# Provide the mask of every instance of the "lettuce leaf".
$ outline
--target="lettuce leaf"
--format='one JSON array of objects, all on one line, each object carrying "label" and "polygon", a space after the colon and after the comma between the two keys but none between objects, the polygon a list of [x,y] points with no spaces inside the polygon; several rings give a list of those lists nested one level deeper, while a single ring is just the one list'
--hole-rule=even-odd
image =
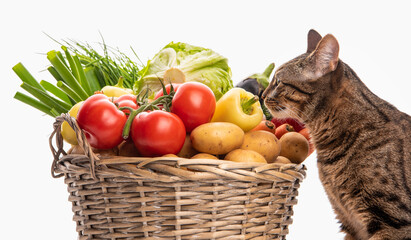
[{"label": "lettuce leaf", "polygon": [[190,45],[185,43],[177,42],[178,43],[171,42],[156,54],[139,73],[141,77],[135,82],[134,91],[138,93],[147,89],[151,90],[153,94],[162,88],[159,80],[164,81],[164,73],[171,68],[178,68],[185,74],[185,81],[193,81],[200,82],[210,87],[214,93],[217,100],[226,92],[234,86],[231,77],[231,70],[228,64],[228,59],[209,49]]}]

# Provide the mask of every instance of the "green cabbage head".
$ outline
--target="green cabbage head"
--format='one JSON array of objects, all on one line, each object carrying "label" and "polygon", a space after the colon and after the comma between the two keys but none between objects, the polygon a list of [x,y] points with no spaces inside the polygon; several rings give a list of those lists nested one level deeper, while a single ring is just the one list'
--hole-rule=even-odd
[{"label": "green cabbage head", "polygon": [[151,90],[151,95],[161,89],[160,79],[166,86],[169,82],[164,82],[164,76],[167,70],[174,68],[181,70],[185,77],[184,82],[191,81],[200,82],[210,87],[214,93],[217,100],[226,92],[234,86],[231,77],[231,70],[228,64],[228,59],[209,49],[190,45],[185,43],[177,42],[178,43],[171,42],[156,54],[139,73],[141,77],[134,83],[134,92],[139,93],[146,90],[147,88]]}]

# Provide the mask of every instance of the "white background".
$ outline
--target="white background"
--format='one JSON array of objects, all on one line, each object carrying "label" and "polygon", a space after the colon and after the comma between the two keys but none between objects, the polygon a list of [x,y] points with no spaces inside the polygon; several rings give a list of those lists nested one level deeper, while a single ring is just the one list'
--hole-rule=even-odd
[{"label": "white background", "polygon": [[[277,66],[306,51],[306,36],[309,29],[314,28],[322,34],[331,33],[339,40],[341,59],[350,65],[373,92],[392,103],[404,112],[411,113],[411,98],[409,94],[411,45],[409,4],[405,1],[390,1],[388,5],[375,1],[304,1],[227,1],[220,0],[196,1],[60,1],[17,1],[2,2],[0,9],[0,62],[1,99],[2,107],[1,115],[0,204],[0,239],[52,239],[69,240],[76,239],[75,224],[72,220],[71,206],[63,179],[53,179],[50,174],[52,157],[48,144],[48,137],[52,130],[53,119],[30,107],[13,99],[15,92],[20,90],[21,82],[11,68],[21,61],[38,80],[54,80],[47,72],[41,72],[49,65],[43,53],[60,47],[43,33],[47,33],[59,40],[70,38],[91,43],[100,42],[100,30],[108,45],[117,47],[129,54],[131,45],[143,61],[148,60],[165,45],[172,41],[180,41],[212,49],[228,58],[235,83],[253,73],[263,71],[269,63],[275,62]],[[295,208],[294,221],[290,228],[289,240],[320,239],[343,239],[326,196],[318,179],[315,153],[305,163],[308,169],[308,174],[300,189],[299,202]]]}]

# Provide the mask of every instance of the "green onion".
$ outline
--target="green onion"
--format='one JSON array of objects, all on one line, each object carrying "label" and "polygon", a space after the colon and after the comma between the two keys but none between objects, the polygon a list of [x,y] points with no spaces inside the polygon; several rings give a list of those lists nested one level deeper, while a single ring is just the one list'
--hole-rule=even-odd
[{"label": "green onion", "polygon": [[51,114],[57,117],[58,115],[59,117],[60,113],[56,111],[55,107],[54,109],[53,107],[50,111]]},{"label": "green onion", "polygon": [[57,52],[53,50],[47,53],[47,57],[51,63],[62,77],[69,87],[79,95],[82,101],[88,98],[88,95],[73,75],[69,70],[59,58],[57,55]]},{"label": "green onion", "polygon": [[65,60],[65,59],[61,53],[62,52],[57,51],[56,54],[57,56],[61,61],[67,68],[69,67],[66,61]]},{"label": "green onion", "polygon": [[19,77],[22,81],[32,86],[42,90],[45,91],[45,90],[36,80],[24,66],[22,63],[18,63],[12,68],[13,70]]},{"label": "green onion", "polygon": [[23,82],[21,85],[22,88],[38,99],[42,102],[50,107],[53,107],[60,113],[68,112],[70,110],[71,106],[71,105],[56,99],[47,94],[46,92],[39,89],[28,84]]},{"label": "green onion", "polygon": [[62,81],[58,81],[57,83],[57,87],[58,87],[62,90],[70,97],[76,102],[78,102],[82,101],[82,100],[78,94],[70,88],[63,82]]},{"label": "green onion", "polygon": [[55,96],[67,103],[72,105],[73,103],[70,99],[65,92],[58,88],[54,85],[44,80],[41,80],[40,83],[40,85],[44,87],[47,91],[51,93]]},{"label": "green onion", "polygon": [[58,81],[64,81],[64,80],[61,76],[53,66],[49,66],[47,69],[54,78]]},{"label": "green onion", "polygon": [[87,81],[90,87],[91,92],[93,93],[97,91],[100,91],[102,88],[95,72],[95,68],[92,66],[88,66],[90,67],[86,67],[84,70]]},{"label": "green onion", "polygon": [[71,71],[73,75],[77,80],[78,82],[79,80],[79,74],[77,70],[77,68],[72,56],[71,55],[65,46],[60,47],[62,48],[65,53],[66,58],[69,64]]},{"label": "green onion", "polygon": [[77,69],[77,73],[78,73],[79,77],[78,79],[80,83],[83,88],[88,94],[90,97],[93,93],[90,88],[90,86],[88,82],[83,68],[78,57],[79,56],[73,56],[73,58],[75,65]]},{"label": "green onion", "polygon": [[14,98],[37,109],[53,117],[55,117],[59,115],[57,112],[57,114],[53,114],[51,111],[51,108],[45,104],[35,99],[20,92],[16,92]]},{"label": "green onion", "polygon": [[[85,44],[71,40],[71,42],[65,41],[65,43],[71,51],[79,57],[81,63],[83,63],[86,67],[90,66],[94,66],[98,78],[102,88],[106,85],[116,85],[121,75],[124,79],[124,87],[128,88],[132,88],[136,80],[139,79],[140,66],[138,65],[122,52],[118,49],[108,47],[105,43],[103,38],[103,43],[101,43],[103,53],[101,54],[87,43]],[[134,50],[131,48],[134,54],[140,62],[141,62]]]}]

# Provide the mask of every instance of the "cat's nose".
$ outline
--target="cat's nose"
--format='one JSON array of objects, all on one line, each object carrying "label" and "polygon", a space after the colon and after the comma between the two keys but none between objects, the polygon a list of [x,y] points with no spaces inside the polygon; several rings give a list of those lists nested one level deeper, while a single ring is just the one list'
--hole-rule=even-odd
[{"label": "cat's nose", "polygon": [[261,96],[261,99],[264,100],[268,94],[268,93],[272,87],[271,86],[270,84],[264,91]]}]

